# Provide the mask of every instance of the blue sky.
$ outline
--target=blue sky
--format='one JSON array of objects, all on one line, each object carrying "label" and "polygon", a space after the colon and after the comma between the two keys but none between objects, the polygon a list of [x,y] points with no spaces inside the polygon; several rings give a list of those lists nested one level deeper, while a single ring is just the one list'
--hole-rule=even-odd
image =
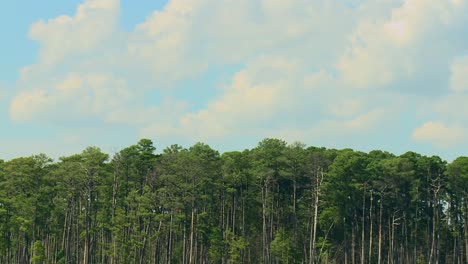
[{"label": "blue sky", "polygon": [[145,137],[153,140],[159,150],[175,142],[187,146],[201,140],[222,151],[249,148],[265,137],[278,137],[290,142],[301,141],[309,145],[363,150],[382,149],[398,154],[411,150],[428,155],[436,154],[448,160],[467,154],[468,136],[468,0],[404,0],[352,1],[208,0],[132,1],[105,0],[29,1],[19,0],[0,3],[0,30],[3,40],[0,46],[0,158],[5,159],[42,152],[54,157],[75,153],[90,145],[100,146],[104,151],[112,153]]}]

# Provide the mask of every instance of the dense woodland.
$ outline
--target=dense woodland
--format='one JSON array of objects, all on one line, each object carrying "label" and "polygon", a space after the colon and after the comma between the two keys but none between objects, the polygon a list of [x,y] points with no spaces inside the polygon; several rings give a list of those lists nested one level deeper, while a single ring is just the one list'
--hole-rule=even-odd
[{"label": "dense woodland", "polygon": [[436,156],[430,157],[411,152],[398,156],[378,150],[367,153],[346,149],[342,150],[308,147],[300,143],[289,144],[279,139],[266,139],[250,150],[221,153],[200,142],[189,148],[173,145],[156,154],[152,140],[144,139],[111,156],[94,147],[87,148],[82,153],[61,158],[56,162],[43,154],[0,162],[0,263],[279,263],[344,263],[349,264],[380,263],[468,263],[468,157],[460,157],[449,164]]}]

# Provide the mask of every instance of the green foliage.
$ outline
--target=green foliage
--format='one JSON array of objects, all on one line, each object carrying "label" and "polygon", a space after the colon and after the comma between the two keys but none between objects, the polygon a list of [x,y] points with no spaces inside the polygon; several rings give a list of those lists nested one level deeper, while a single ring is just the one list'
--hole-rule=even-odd
[{"label": "green foliage", "polygon": [[277,259],[280,263],[284,263],[286,264],[290,263],[294,263],[294,251],[292,245],[292,240],[289,234],[283,229],[279,229],[276,234],[275,237],[271,243],[271,250],[273,254]]},{"label": "green foliage", "polygon": [[468,259],[464,250],[468,235],[468,157],[460,157],[449,164],[436,156],[430,157],[411,152],[398,156],[377,149],[367,153],[346,149],[342,150],[308,147],[298,142],[289,145],[283,140],[266,138],[251,150],[220,153],[202,142],[187,148],[175,144],[156,154],[156,149],[151,139],[144,139],[110,156],[96,147],[88,147],[78,154],[62,157],[55,162],[44,154],[18,158],[7,161],[0,160],[0,263],[255,263],[345,263],[376,263],[379,258],[381,263],[461,263]]},{"label": "green foliage", "polygon": [[31,259],[31,263],[35,263],[39,264],[44,263],[46,259],[45,254],[45,249],[41,241],[35,241],[33,245],[33,251],[34,253]]},{"label": "green foliage", "polygon": [[228,231],[226,235],[227,236],[228,250],[228,255],[229,259],[228,263],[236,264],[241,263],[243,263],[242,256],[242,252],[246,250],[249,244],[247,240],[244,237],[233,234],[231,231]]}]

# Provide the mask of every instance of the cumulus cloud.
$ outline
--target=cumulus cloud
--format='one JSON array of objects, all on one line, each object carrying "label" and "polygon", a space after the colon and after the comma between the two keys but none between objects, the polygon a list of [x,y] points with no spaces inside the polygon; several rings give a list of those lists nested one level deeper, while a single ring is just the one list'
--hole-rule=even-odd
[{"label": "cumulus cloud", "polygon": [[413,139],[417,141],[426,142],[430,143],[438,147],[452,147],[457,144],[466,143],[467,135],[468,130],[458,124],[448,125],[442,122],[436,122],[430,121],[425,123],[420,127],[414,130],[413,135]]},{"label": "cumulus cloud", "polygon": [[77,10],[74,16],[62,15],[47,21],[40,20],[32,25],[29,32],[29,37],[40,44],[40,56],[39,63],[43,66],[51,66],[63,60],[68,56],[78,56],[95,49],[111,38],[116,29],[119,10],[119,0],[87,0],[78,6]]},{"label": "cumulus cloud", "polygon": [[[337,136],[347,134],[354,134],[370,130],[393,115],[398,114],[398,111],[386,112],[386,108],[391,106],[386,102],[377,107],[378,101],[374,97],[370,103],[360,98],[350,99],[347,92],[341,90],[340,83],[325,71],[307,73],[302,60],[293,60],[282,57],[262,57],[250,63],[243,69],[235,74],[230,85],[226,87],[221,95],[210,101],[206,107],[198,111],[186,113],[168,128],[165,133],[182,137],[191,137],[200,140],[229,137],[244,134],[270,136],[279,136],[289,138],[293,135],[302,135],[301,139],[307,139],[332,135]],[[154,126],[154,132],[150,126],[144,130],[146,134],[162,132],[161,126]]]},{"label": "cumulus cloud", "polygon": [[[85,0],[71,17],[66,15],[34,23],[28,35],[40,45],[37,63],[22,68],[16,94],[10,105],[10,115],[14,121],[38,120],[50,123],[67,121],[78,123],[93,119],[105,124],[121,124],[133,127],[143,136],[156,135],[169,138],[178,137],[202,140],[245,134],[280,135],[297,135],[299,139],[315,137],[339,137],[344,134],[358,135],[377,128],[383,134],[382,122],[395,122],[407,103],[422,105],[421,101],[400,101],[410,94],[438,90],[443,96],[428,99],[434,106],[433,112],[440,113],[454,111],[449,102],[453,96],[448,93],[466,91],[466,58],[462,54],[468,42],[462,38],[468,18],[468,1],[460,0],[425,1],[419,0],[362,1],[356,6],[348,6],[342,1],[273,0],[251,1],[170,0],[162,10],[156,10],[129,32],[120,31],[118,23],[120,9],[118,0]],[[199,80],[213,70],[222,71],[233,73],[221,84],[208,85]],[[441,123],[429,123],[429,129],[450,130]],[[417,138],[429,138],[424,125],[417,133]],[[196,91],[192,98],[183,94],[187,86]],[[449,120],[452,125],[458,120]]]},{"label": "cumulus cloud", "polygon": [[336,148],[347,148],[349,147],[363,149],[371,149],[386,144],[382,141],[391,139],[394,135],[388,135],[388,131],[382,135],[380,128],[394,121],[394,114],[382,108],[376,108],[364,111],[355,116],[335,119],[321,119],[305,127],[298,126],[294,127],[282,127],[275,130],[268,130],[260,131],[263,137],[275,137],[284,139],[290,142],[299,141],[307,142],[314,145],[331,147]]},{"label": "cumulus cloud", "polygon": [[418,75],[447,64],[447,58],[463,50],[463,47],[458,44],[450,43],[449,40],[460,39],[459,36],[466,30],[461,25],[466,19],[467,1],[440,1],[408,0],[403,2],[400,7],[389,9],[389,13],[379,18],[363,19],[350,36],[351,45],[349,45],[346,52],[336,64],[343,78],[358,87],[369,87],[386,85],[395,80],[417,78]]},{"label": "cumulus cloud", "polygon": [[46,119],[67,119],[69,118],[73,120],[95,116],[101,116],[105,119],[111,119],[115,111],[122,110],[133,103],[134,92],[127,88],[125,81],[111,75],[101,74],[93,74],[83,75],[71,73],[63,79],[53,83],[49,83],[47,87],[20,92],[13,100],[10,109],[13,120],[29,120],[38,117]]},{"label": "cumulus cloud", "polygon": [[[80,5],[73,16],[62,16],[46,21],[39,21],[31,26],[30,37],[40,43],[40,58],[37,64],[24,67],[19,85],[21,90],[13,101],[10,108],[11,116],[16,120],[28,120],[53,116],[52,111],[71,98],[69,94],[57,88],[58,83],[67,78],[71,72],[80,75],[96,74],[110,76],[120,76],[118,82],[123,81],[135,92],[135,98],[142,99],[141,95],[150,90],[164,90],[172,82],[195,76],[208,68],[232,63],[251,64],[259,54],[265,53],[271,56],[282,56],[292,60],[299,58],[303,61],[310,59],[319,64],[324,64],[343,47],[343,33],[350,28],[349,15],[332,24],[327,23],[327,18],[339,10],[346,14],[346,7],[337,1],[324,4],[299,1],[279,5],[276,1],[264,1],[257,3],[250,1],[222,1],[214,3],[202,0],[170,0],[163,10],[157,11],[143,22],[137,25],[134,31],[129,34],[119,33],[116,24],[119,5],[118,1],[106,0],[88,0]],[[196,113],[187,113],[186,123],[197,116],[208,116],[207,112],[219,109],[210,105],[207,110]],[[109,120],[107,111],[92,111],[103,120]],[[90,110],[86,103],[73,101],[73,105],[77,105],[77,109]],[[240,88],[238,83],[238,95],[248,88]],[[102,100],[96,97],[94,109]],[[81,87],[81,92],[85,94],[86,87]],[[239,83],[242,74],[235,78]],[[100,107],[111,110],[109,105]],[[250,97],[260,94],[251,92]],[[115,46],[119,39],[122,43]],[[307,63],[302,67],[310,67]],[[285,82],[277,78],[278,82]]]},{"label": "cumulus cloud", "polygon": [[[245,126],[253,126],[258,122],[267,121],[273,117],[277,111],[285,110],[291,105],[288,99],[293,100],[298,98],[292,97],[291,93],[296,88],[291,86],[295,84],[296,72],[299,66],[296,61],[278,57],[263,57],[248,64],[246,67],[235,74],[230,85],[224,88],[223,93],[218,97],[210,101],[206,107],[196,112],[189,112],[180,117],[171,129],[167,130],[165,133],[189,135],[206,138],[224,136],[237,132]],[[146,133],[152,130],[147,128]]]},{"label": "cumulus cloud", "polygon": [[[282,4],[275,0],[253,1],[248,0],[228,1],[185,0],[170,0],[163,10],[154,12],[149,18],[136,26],[128,41],[128,57],[143,71],[152,73],[155,81],[167,81],[196,76],[210,67],[220,67],[227,64],[247,64],[251,60],[263,55],[274,56],[278,55],[313,60],[315,65],[324,65],[335,58],[344,45],[345,33],[353,28],[352,17],[345,5],[338,1],[328,1],[324,3],[297,0]],[[341,14],[340,20],[335,20],[330,24],[330,18],[337,12]]]}]

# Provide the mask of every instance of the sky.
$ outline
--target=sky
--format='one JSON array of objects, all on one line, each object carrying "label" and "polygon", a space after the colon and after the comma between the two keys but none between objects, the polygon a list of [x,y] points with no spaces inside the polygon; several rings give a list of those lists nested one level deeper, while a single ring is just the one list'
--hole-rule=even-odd
[{"label": "sky", "polygon": [[329,148],[351,148],[363,151],[379,149],[399,154],[412,150],[425,155],[438,155],[449,161],[468,154],[468,0],[293,0],[289,1],[277,0],[66,0],[35,1],[17,0],[0,3],[0,146],[0,160],[42,153],[55,158],[80,152],[87,146],[98,146],[108,153],[114,153],[145,138],[152,139],[159,151],[175,143],[187,146],[201,141],[222,152],[254,147],[263,138],[271,137]]}]

